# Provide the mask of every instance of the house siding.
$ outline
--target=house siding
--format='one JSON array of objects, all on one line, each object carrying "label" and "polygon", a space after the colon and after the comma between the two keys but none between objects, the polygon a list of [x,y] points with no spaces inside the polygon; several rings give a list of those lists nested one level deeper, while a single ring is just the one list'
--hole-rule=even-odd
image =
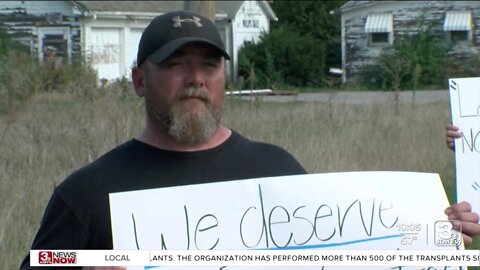
[{"label": "house siding", "polygon": [[[425,27],[430,24],[432,34],[446,41],[446,34],[443,30],[443,25],[447,11],[462,10],[466,10],[471,11],[472,17],[472,40],[467,44],[460,44],[453,46],[450,53],[459,58],[463,58],[480,55],[480,2],[470,1],[385,1],[385,3],[378,3],[367,7],[350,10],[342,13],[342,62],[344,74],[343,81],[356,82],[360,80],[362,71],[365,67],[374,63],[383,50],[383,47],[372,47],[368,45],[368,34],[364,31],[367,15],[375,13],[389,13],[393,14],[393,42],[400,40],[402,36],[418,33],[418,29]],[[423,20],[424,24],[420,25]]]},{"label": "house siding", "polygon": [[70,61],[70,59],[81,51],[80,36],[80,27],[76,18],[78,12],[72,4],[64,1],[0,1],[0,27],[4,29],[18,41],[30,48],[32,55],[38,56],[39,60],[43,59],[43,53],[47,46],[52,47],[56,47],[58,56],[65,62]]},{"label": "house siding", "polygon": [[141,34],[152,18],[116,19],[98,17],[82,17],[80,21],[82,25],[82,31],[84,34],[82,38],[82,46],[84,49],[84,55],[86,62],[92,66],[97,71],[99,79],[114,80],[122,77],[131,78],[131,69],[136,63],[136,57]]}]

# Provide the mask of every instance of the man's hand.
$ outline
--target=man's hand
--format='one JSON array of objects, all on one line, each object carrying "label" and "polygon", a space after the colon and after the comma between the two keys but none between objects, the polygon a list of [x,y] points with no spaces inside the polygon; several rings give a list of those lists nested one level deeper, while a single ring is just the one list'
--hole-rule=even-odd
[{"label": "man's hand", "polygon": [[451,149],[451,150],[455,150],[455,142],[454,144],[455,139],[460,138],[462,135],[461,130],[460,132],[459,127],[452,125],[448,125],[446,128],[446,141],[447,147]]},{"label": "man's hand", "polygon": [[[456,220],[461,222],[461,228],[463,236],[463,239],[465,246],[472,244],[474,237],[480,236],[480,224],[478,224],[479,220],[479,214],[472,212],[472,206],[467,202],[460,202],[462,203],[452,205],[445,210],[445,214],[447,215],[449,220]],[[460,229],[455,227],[455,223],[453,229]]]}]

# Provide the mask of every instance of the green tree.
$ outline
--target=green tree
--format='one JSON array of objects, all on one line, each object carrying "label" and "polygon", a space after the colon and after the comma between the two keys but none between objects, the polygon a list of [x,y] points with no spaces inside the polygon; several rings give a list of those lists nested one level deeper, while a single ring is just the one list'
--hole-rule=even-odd
[{"label": "green tree", "polygon": [[245,44],[239,53],[239,75],[245,78],[245,83],[251,87],[273,87],[287,85],[302,87],[316,87],[323,86],[325,75],[329,67],[340,66],[341,52],[340,47],[340,20],[338,16],[329,13],[338,8],[347,1],[274,1],[271,6],[280,20],[273,24],[270,33],[262,35],[258,44]]},{"label": "green tree", "polygon": [[288,24],[293,26],[295,30],[302,35],[309,34],[325,46],[326,50],[325,65],[326,68],[334,66],[339,67],[341,64],[341,51],[340,38],[341,28],[339,16],[330,14],[330,12],[340,7],[348,1],[273,1],[272,8],[275,12],[279,20],[273,24],[273,28]]},{"label": "green tree", "polygon": [[5,29],[1,28],[0,29],[0,57],[2,57],[6,56],[9,52],[14,51],[24,52],[27,53],[29,52],[29,48],[26,46],[12,39]]},{"label": "green tree", "polygon": [[309,34],[300,35],[292,26],[285,25],[274,28],[269,34],[263,34],[257,44],[248,43],[243,46],[239,53],[239,75],[245,78],[247,85],[251,84],[254,79],[254,87],[266,87],[277,88],[284,85],[301,86],[317,86],[321,85],[325,59],[325,49],[324,44],[320,42]]}]

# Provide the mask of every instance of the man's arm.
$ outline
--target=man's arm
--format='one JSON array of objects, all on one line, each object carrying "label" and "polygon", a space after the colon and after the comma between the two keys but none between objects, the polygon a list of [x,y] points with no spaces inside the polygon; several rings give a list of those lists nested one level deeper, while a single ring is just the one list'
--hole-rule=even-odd
[{"label": "man's arm", "polygon": [[[32,244],[31,249],[37,250],[44,249],[87,249],[88,238],[87,233],[73,213],[72,211],[58,195],[54,193],[51,198],[47,206],[38,231]],[[30,257],[28,253],[20,267],[21,270],[36,269],[36,268],[30,266]],[[43,267],[37,269],[49,269],[44,267]],[[73,270],[78,268],[68,268]]]}]

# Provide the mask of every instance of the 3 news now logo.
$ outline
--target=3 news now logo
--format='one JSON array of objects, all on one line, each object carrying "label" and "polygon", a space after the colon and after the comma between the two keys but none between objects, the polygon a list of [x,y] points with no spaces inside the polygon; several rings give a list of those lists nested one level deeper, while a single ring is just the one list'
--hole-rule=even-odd
[{"label": "3 news now logo", "polygon": [[65,252],[43,251],[39,251],[39,264],[76,264],[77,262],[77,256],[76,252],[72,251],[73,252]]}]

